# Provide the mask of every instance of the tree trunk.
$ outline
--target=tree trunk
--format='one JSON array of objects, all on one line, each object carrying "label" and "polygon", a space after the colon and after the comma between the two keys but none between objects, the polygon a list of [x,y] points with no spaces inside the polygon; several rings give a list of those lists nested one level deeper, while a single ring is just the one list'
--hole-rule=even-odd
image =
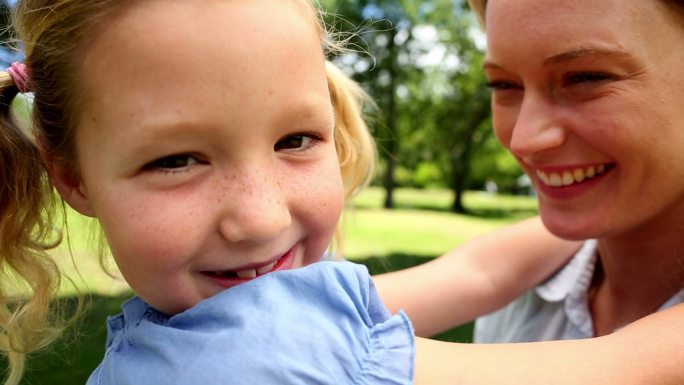
[{"label": "tree trunk", "polygon": [[463,196],[466,188],[466,184],[470,163],[470,156],[472,145],[474,128],[470,125],[468,125],[464,134],[463,141],[463,149],[456,154],[452,154],[451,158],[452,162],[452,168],[454,172],[452,185],[452,189],[454,194],[454,200],[451,208],[452,212],[464,214],[468,211],[463,204]]},{"label": "tree trunk", "polygon": [[385,198],[383,207],[387,209],[393,209],[395,205],[394,203],[395,175],[396,162],[399,145],[398,142],[398,133],[396,113],[397,61],[395,41],[396,29],[390,29],[388,48],[389,50],[388,70],[389,80],[387,95],[386,121],[387,125],[387,137],[383,144],[383,148],[386,158],[386,168],[383,180],[383,184],[385,191]]},{"label": "tree trunk", "polygon": [[489,115],[489,104],[481,104],[479,108],[472,112],[469,119],[466,120],[464,134],[460,142],[463,144],[462,151],[453,151],[451,156],[453,175],[452,189],[454,194],[454,199],[451,208],[452,212],[464,214],[468,212],[463,203],[463,196],[466,189],[469,174],[471,157],[474,139],[474,133],[477,128]]}]

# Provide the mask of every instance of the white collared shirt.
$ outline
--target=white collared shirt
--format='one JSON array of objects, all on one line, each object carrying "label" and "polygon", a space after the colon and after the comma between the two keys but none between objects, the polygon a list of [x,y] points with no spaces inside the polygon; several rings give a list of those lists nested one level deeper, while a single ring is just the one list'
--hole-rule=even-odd
[{"label": "white collared shirt", "polygon": [[[597,259],[597,240],[589,240],[565,266],[541,285],[529,291],[505,307],[477,320],[474,335],[474,342],[483,343],[532,342],[536,341],[589,338],[594,337],[592,318],[588,308],[587,293],[590,286]],[[659,311],[684,302],[684,289],[682,289],[660,307]]]}]

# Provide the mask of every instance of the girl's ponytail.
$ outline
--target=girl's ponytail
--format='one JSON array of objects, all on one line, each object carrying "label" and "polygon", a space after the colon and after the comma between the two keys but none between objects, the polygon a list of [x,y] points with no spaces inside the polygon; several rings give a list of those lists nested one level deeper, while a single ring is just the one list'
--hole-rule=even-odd
[{"label": "girl's ponytail", "polygon": [[0,352],[6,356],[10,367],[5,379],[5,385],[17,385],[24,369],[27,354],[47,346],[59,333],[50,326],[50,301],[59,289],[59,271],[53,260],[46,254],[45,249],[49,247],[49,238],[53,233],[52,220],[55,202],[45,167],[36,144],[31,135],[18,126],[12,116],[11,104],[19,90],[9,72],[0,72]]}]

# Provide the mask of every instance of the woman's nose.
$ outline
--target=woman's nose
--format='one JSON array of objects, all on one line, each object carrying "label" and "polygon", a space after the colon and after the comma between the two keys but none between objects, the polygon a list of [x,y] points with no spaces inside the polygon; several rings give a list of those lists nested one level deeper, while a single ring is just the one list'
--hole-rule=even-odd
[{"label": "woman's nose", "polygon": [[561,123],[556,117],[553,103],[544,101],[542,97],[531,96],[524,99],[519,111],[511,132],[508,146],[512,153],[520,158],[526,158],[545,151],[557,148],[563,145],[566,139],[566,132]]},{"label": "woman's nose", "polygon": [[245,178],[237,178],[228,188],[224,200],[224,209],[220,221],[219,230],[223,237],[230,242],[241,242],[245,241],[257,243],[267,242],[280,234],[292,224],[292,218],[288,202],[287,195],[282,189],[279,184],[274,182],[271,178],[256,174]]}]

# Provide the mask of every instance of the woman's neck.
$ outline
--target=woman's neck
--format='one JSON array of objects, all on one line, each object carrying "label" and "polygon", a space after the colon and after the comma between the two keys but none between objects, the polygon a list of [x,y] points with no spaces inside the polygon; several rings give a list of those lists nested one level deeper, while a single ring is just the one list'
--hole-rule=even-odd
[{"label": "woman's neck", "polygon": [[684,287],[684,214],[680,216],[670,215],[671,220],[667,221],[662,220],[635,230],[627,234],[599,239],[598,248],[599,258],[593,284],[589,294],[589,304],[594,322],[595,335],[609,334],[618,329],[657,310],[662,304]]}]

